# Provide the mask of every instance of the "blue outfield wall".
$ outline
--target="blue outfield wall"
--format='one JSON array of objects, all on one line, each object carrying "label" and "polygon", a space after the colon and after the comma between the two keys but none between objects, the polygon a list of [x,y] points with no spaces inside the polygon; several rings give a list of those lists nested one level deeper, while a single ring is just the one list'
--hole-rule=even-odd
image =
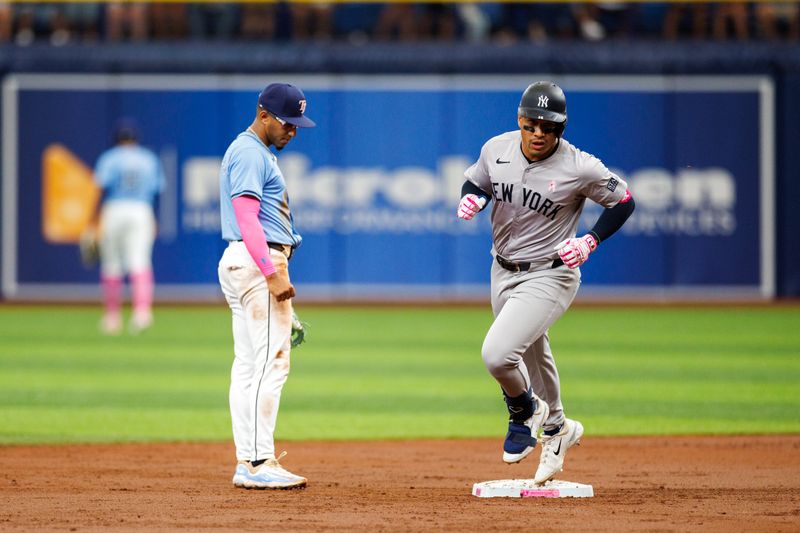
[{"label": "blue outfield wall", "polygon": [[776,264],[777,292],[779,296],[800,297],[800,228],[800,150],[798,146],[800,142],[800,72],[782,75],[777,78],[777,92],[776,129],[777,133],[776,146],[777,150],[776,183]]},{"label": "blue outfield wall", "polygon": [[[218,167],[227,145],[253,118],[258,90],[274,79],[290,80],[304,89],[309,101],[307,112],[320,126],[301,132],[278,157],[289,186],[290,201],[304,241],[291,265],[301,299],[473,299],[487,296],[490,238],[488,212],[469,224],[454,216],[464,172],[489,137],[516,128],[516,107],[525,85],[545,75],[507,76],[190,76],[14,75],[6,78],[4,89],[4,198],[13,190],[17,212],[10,222],[4,215],[3,297],[8,298],[94,298],[97,272],[81,266],[76,245],[48,243],[42,234],[42,152],[49,146],[60,143],[90,167],[108,143],[113,122],[121,115],[138,117],[143,143],[161,154],[170,184],[159,205],[159,233],[154,258],[160,297],[172,299],[217,298],[216,265],[224,245],[219,236]],[[568,76],[555,78],[567,92],[570,118],[565,137],[628,179],[638,206],[632,220],[583,267],[584,295],[771,298],[775,293],[775,89],[769,76]],[[601,210],[587,202],[580,230],[588,229]]]}]

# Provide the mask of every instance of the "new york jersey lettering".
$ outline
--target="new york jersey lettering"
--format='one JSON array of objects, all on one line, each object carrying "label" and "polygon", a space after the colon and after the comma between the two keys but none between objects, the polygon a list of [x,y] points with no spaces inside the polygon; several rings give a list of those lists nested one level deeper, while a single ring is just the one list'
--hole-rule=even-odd
[{"label": "new york jersey lettering", "polygon": [[[495,201],[512,202],[514,185],[504,183],[492,182],[492,187],[494,199]],[[498,185],[500,186],[501,191],[498,195]]]},{"label": "new york jersey lettering", "polygon": [[510,202],[512,201],[513,188],[513,184],[501,184],[502,191],[503,201]]},{"label": "new york jersey lettering", "polygon": [[523,187],[523,205],[534,211],[535,211],[553,221],[558,212],[563,208],[563,204],[555,204],[550,198],[543,198],[540,193]]}]

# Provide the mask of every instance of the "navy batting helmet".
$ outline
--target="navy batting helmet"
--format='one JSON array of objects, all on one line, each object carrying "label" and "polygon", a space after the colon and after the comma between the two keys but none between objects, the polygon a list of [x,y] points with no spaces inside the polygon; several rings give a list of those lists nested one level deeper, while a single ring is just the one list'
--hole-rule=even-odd
[{"label": "navy batting helmet", "polygon": [[562,89],[554,83],[549,81],[538,81],[528,86],[522,95],[518,110],[518,115],[538,120],[550,121],[562,125],[558,135],[562,134],[567,123],[566,98]]}]

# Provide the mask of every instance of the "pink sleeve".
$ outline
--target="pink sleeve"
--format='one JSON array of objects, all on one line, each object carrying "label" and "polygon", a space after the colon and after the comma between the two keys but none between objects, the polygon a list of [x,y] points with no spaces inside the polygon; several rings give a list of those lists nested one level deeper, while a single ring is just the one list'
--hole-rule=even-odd
[{"label": "pink sleeve", "polygon": [[258,214],[260,206],[260,201],[254,197],[246,196],[239,196],[232,200],[233,207],[237,222],[239,226],[244,244],[265,277],[277,272],[270,258],[265,234],[258,220]]}]

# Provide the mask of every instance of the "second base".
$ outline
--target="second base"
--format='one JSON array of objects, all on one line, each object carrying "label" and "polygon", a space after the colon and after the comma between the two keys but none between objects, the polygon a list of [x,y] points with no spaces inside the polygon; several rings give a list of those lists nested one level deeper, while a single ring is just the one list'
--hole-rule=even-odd
[{"label": "second base", "polygon": [[474,484],[472,492],[474,496],[483,498],[502,497],[531,498],[553,498],[576,497],[593,497],[593,487],[590,485],[558,480],[552,480],[540,485],[529,479],[517,479],[513,480],[502,480],[488,481]]}]

